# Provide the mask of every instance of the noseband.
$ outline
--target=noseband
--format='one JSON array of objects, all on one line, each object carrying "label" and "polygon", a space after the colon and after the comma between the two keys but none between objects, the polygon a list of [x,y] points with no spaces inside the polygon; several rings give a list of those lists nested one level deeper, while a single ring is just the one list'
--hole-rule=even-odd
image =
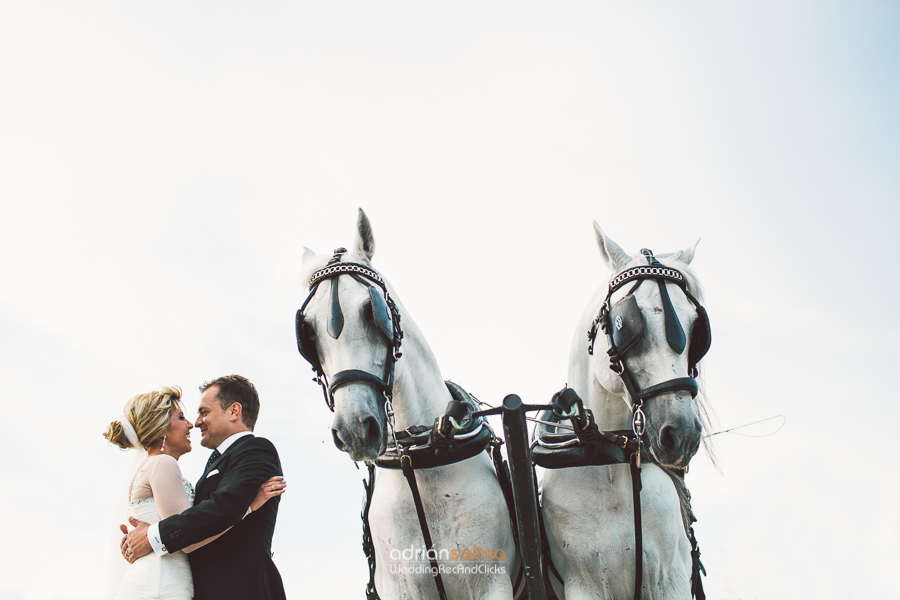
[{"label": "noseband", "polygon": [[[643,401],[668,392],[679,391],[689,392],[694,399],[699,391],[697,365],[709,349],[711,336],[707,312],[695,297],[687,290],[685,276],[678,270],[663,266],[647,248],[640,251],[646,258],[649,265],[630,268],[612,279],[604,302],[588,333],[589,346],[588,353],[592,355],[595,340],[599,329],[606,333],[609,349],[610,369],[620,376],[633,404],[635,433],[639,435],[643,432],[644,416],[641,407]],[[698,315],[688,350],[689,377],[676,378],[641,389],[632,373],[625,367],[624,360],[625,354],[640,341],[643,334],[643,317],[633,294],[646,279],[656,280],[660,291],[665,319],[666,339],[671,348],[680,354],[684,351],[687,344],[684,332],[666,289],[666,282],[676,283],[695,307]],[[637,281],[624,298],[611,305],[612,294],[630,281]]]},{"label": "noseband", "polygon": [[[390,296],[384,281],[378,272],[362,264],[341,262],[345,248],[338,248],[325,267],[313,273],[310,279],[309,294],[296,314],[295,325],[299,352],[310,364],[316,375],[314,379],[322,388],[326,404],[334,412],[334,392],[341,387],[353,383],[364,383],[370,385],[384,395],[387,401],[386,408],[390,408],[396,361],[402,356],[400,349],[403,333],[400,327],[400,314],[396,304]],[[362,284],[368,286],[374,323],[388,342],[385,373],[383,377],[361,370],[353,369],[337,372],[329,383],[318,354],[315,342],[315,334],[304,313],[305,309],[316,293],[322,281],[331,280],[331,307],[327,330],[333,339],[338,339],[342,332],[344,320],[339,299],[338,279],[346,273]]]}]

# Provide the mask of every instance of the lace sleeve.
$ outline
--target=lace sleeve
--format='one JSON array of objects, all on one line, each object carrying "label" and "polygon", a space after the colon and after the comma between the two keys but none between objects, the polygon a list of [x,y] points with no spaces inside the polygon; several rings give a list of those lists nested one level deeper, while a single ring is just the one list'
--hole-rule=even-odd
[{"label": "lace sleeve", "polygon": [[161,520],[173,515],[179,514],[191,506],[185,489],[182,475],[176,459],[166,455],[160,455],[155,462],[149,475],[149,482],[158,512]]}]

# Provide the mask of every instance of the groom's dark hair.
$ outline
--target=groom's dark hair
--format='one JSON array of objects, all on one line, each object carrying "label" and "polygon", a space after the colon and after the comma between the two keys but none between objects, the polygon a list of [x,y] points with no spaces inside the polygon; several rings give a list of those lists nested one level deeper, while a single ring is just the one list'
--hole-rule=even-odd
[{"label": "groom's dark hair", "polygon": [[216,396],[223,410],[235,403],[239,403],[242,407],[242,422],[252,431],[257,420],[260,406],[259,397],[255,387],[247,378],[239,375],[226,375],[202,384],[199,389],[202,393],[211,387],[216,386],[217,390]]}]

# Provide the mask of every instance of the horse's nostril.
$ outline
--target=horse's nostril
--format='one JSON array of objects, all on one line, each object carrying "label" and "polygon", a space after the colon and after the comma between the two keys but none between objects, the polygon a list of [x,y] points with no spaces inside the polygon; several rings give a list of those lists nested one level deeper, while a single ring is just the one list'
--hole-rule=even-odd
[{"label": "horse's nostril", "polygon": [[373,417],[367,417],[364,421],[364,425],[368,442],[370,446],[376,446],[380,444],[382,436],[381,428],[377,420]]},{"label": "horse's nostril", "polygon": [[331,432],[332,432],[333,439],[334,443],[338,450],[344,451],[345,445],[343,441],[341,440],[337,429],[332,428]]},{"label": "horse's nostril", "polygon": [[660,432],[660,445],[667,450],[674,451],[678,449],[682,443],[680,432],[678,428],[670,425],[665,425]]}]

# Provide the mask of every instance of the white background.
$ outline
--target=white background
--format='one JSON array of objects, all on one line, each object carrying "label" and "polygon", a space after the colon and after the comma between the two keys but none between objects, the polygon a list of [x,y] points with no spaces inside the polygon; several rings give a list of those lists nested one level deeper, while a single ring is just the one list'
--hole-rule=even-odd
[{"label": "white background", "polygon": [[[306,294],[298,280],[303,245],[323,253],[351,242],[358,205],[368,211],[377,241],[375,264],[390,279],[436,352],[443,373],[493,405],[513,391],[529,402],[543,402],[565,383],[569,339],[586,299],[609,278],[593,240],[592,218],[626,250],[669,251],[702,239],[694,265],[706,289],[714,343],[705,363],[706,387],[722,429],[783,413],[787,425],[771,438],[718,437],[718,470],[701,452],[689,476],[711,600],[899,598],[895,574],[900,552],[895,456],[898,268],[895,249],[900,183],[900,9],[889,1],[623,2],[25,2],[0,3],[0,379],[4,425],[0,440],[0,600],[98,598],[116,493],[129,459],[100,436],[130,396],[167,384],[181,384],[192,412],[200,382],[238,371],[257,383],[263,403],[257,431],[277,444],[289,483],[274,540],[275,559],[291,598],[361,598],[368,570],[359,543],[362,472],[332,446],[329,414],[293,339],[294,312]],[[195,438],[195,451],[181,459],[186,476],[197,478],[208,455]]]}]

